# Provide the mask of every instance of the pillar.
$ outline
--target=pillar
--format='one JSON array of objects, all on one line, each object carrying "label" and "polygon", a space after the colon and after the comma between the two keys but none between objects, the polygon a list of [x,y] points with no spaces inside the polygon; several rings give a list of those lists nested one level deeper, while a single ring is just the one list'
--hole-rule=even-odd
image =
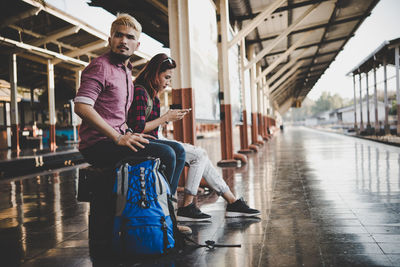
[{"label": "pillar", "polygon": [[370,111],[369,94],[369,87],[368,72],[366,72],[366,95],[367,99],[366,97],[367,113],[367,131],[369,135],[371,130],[370,117]]},{"label": "pillar", "polygon": [[51,151],[55,151],[56,147],[56,131],[55,126],[56,122],[55,101],[55,95],[54,74],[54,64],[50,61],[52,60],[48,60],[47,66],[48,82],[48,94],[49,116],[49,123],[50,121],[49,130],[49,147]]},{"label": "pillar", "polygon": [[377,86],[376,73],[376,69],[375,66],[373,70],[374,78],[374,104],[375,110],[374,115],[375,113],[375,134],[379,134],[380,130],[379,120],[378,115],[378,108],[377,91]]},{"label": "pillar", "polygon": [[179,63],[176,68],[172,80],[172,104],[180,108],[191,108],[192,110],[181,120],[173,123],[174,133],[174,139],[195,145],[196,134],[195,123],[195,110],[191,74],[190,36],[189,29],[189,12],[188,1],[171,0],[168,4],[169,31],[171,52],[171,57]]},{"label": "pillar", "polygon": [[388,119],[389,113],[389,109],[390,109],[388,101],[387,88],[387,63],[386,56],[383,61],[383,65],[384,81],[384,96],[385,114],[385,120],[384,125],[385,133],[386,135],[390,134],[390,127]]},{"label": "pillar", "polygon": [[358,130],[357,121],[357,114],[356,107],[357,103],[356,90],[356,83],[355,76],[353,73],[353,85],[354,101],[354,129],[355,133],[359,134]]},{"label": "pillar", "polygon": [[[250,75],[251,97],[251,119],[252,123],[251,132],[251,140],[253,145],[257,145],[258,138],[257,121],[257,98],[256,77],[256,66],[257,65],[253,64],[250,69]],[[254,45],[250,45],[248,53],[250,62],[255,56]]]},{"label": "pillar", "polygon": [[399,59],[399,46],[396,46],[395,49],[395,63],[396,89],[397,110],[397,135],[400,135],[400,94],[400,83],[399,70],[400,66]]},{"label": "pillar", "polygon": [[[73,129],[73,139],[74,143],[77,143],[78,141],[78,136],[77,132],[81,123],[81,119],[74,111],[74,103],[75,102],[71,101],[71,118]],[[78,92],[80,85],[81,80],[81,76],[82,70],[78,70],[75,74],[75,88],[76,92]]]},{"label": "pillar", "polygon": [[362,92],[361,75],[361,73],[359,73],[359,82],[360,98],[360,133],[364,131],[363,120],[362,105],[363,107]]},{"label": "pillar", "polygon": [[246,57],[245,52],[246,54],[245,40],[246,39],[242,38],[240,44],[240,64],[241,86],[241,94],[242,100],[241,98],[242,106],[242,124],[240,127],[240,148],[239,153],[248,153],[253,151],[249,149],[248,138],[248,134],[247,113],[246,100],[245,79],[245,59]]},{"label": "pillar", "polygon": [[231,96],[230,92],[229,69],[229,48],[228,44],[229,24],[229,11],[228,0],[219,0],[218,2],[217,10],[220,20],[218,24],[218,30],[221,37],[218,45],[219,63],[220,103],[221,118],[220,122],[221,130],[221,150],[222,160],[218,162],[218,166],[237,166],[237,162],[234,158],[233,151],[232,128]]},{"label": "pillar", "polygon": [[[262,98],[263,82],[261,78],[257,84],[257,123],[258,135],[262,137],[263,137],[263,116],[262,112],[263,108],[263,96]],[[262,72],[261,68],[261,64],[260,62],[256,65],[256,69],[257,77],[261,75]],[[264,144],[264,141],[260,140],[257,140],[257,143],[260,144]]]},{"label": "pillar", "polygon": [[10,112],[11,126],[11,149],[18,151],[20,150],[19,141],[19,116],[18,112],[17,91],[17,59],[16,54],[12,54],[11,56],[10,54],[9,70],[10,78],[10,104],[11,108]]}]

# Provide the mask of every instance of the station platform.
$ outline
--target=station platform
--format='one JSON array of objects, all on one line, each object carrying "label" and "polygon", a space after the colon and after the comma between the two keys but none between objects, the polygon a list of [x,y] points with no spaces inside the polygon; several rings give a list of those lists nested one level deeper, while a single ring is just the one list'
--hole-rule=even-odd
[{"label": "station platform", "polygon": [[[211,250],[200,248],[175,258],[161,258],[142,263],[111,261],[96,261],[89,258],[88,239],[88,204],[77,202],[75,198],[79,168],[87,165],[76,165],[40,174],[35,174],[0,180],[0,266],[196,266],[342,266],[400,266],[400,148],[366,140],[303,128],[285,128],[283,132],[278,132],[255,153],[249,154],[249,163],[239,168],[218,168],[236,196],[245,198],[250,206],[262,210],[260,218],[224,218],[226,203],[213,192],[198,197],[198,203],[203,211],[212,215],[212,223],[187,223],[193,230],[192,239],[201,242],[211,239],[219,243],[242,244],[241,248],[218,248]],[[213,163],[220,159],[219,136],[212,136],[198,140],[198,144],[207,150]]]}]

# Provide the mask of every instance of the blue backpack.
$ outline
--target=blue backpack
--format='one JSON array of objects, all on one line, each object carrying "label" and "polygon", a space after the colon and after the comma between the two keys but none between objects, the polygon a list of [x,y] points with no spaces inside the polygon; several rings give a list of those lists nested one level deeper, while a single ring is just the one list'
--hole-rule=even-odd
[{"label": "blue backpack", "polygon": [[140,256],[165,254],[175,247],[174,233],[174,226],[170,215],[168,195],[170,195],[170,190],[169,185],[164,176],[159,170],[160,164],[160,159],[156,158],[143,158],[141,159],[128,159],[123,161],[116,170],[116,178],[113,191],[116,196],[116,210],[113,229],[112,246],[114,252],[119,255],[132,256],[138,255]]}]

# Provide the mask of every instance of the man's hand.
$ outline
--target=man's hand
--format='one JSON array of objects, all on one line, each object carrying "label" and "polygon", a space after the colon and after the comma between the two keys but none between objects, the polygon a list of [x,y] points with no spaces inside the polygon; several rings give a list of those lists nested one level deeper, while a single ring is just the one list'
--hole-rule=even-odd
[{"label": "man's hand", "polygon": [[149,142],[150,141],[145,138],[153,139],[157,139],[155,137],[147,134],[133,133],[128,132],[127,134],[121,136],[116,144],[122,146],[127,146],[131,149],[136,152],[138,151],[137,148],[142,148],[146,147],[142,144],[148,144]]}]

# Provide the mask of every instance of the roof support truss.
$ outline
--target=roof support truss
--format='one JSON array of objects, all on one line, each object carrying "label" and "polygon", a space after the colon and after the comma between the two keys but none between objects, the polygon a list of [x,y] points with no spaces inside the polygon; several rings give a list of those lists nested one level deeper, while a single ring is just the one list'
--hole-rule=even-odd
[{"label": "roof support truss", "polygon": [[260,53],[256,55],[256,57],[249,62],[248,65],[252,66],[251,65],[256,63],[259,61],[275,47],[283,38],[287,37],[289,33],[293,31],[307,16],[321,4],[319,3],[313,5],[306,10],[300,17],[296,19],[296,21],[287,28],[276,38],[274,40],[271,44],[264,48]]},{"label": "roof support truss", "polygon": [[300,45],[306,40],[309,34],[305,34],[303,37],[298,40],[287,50],[277,59],[270,65],[258,76],[256,80],[257,82],[267,75],[277,66]]},{"label": "roof support truss", "polygon": [[239,42],[240,40],[246,36],[252,31],[259,25],[264,22],[265,18],[269,17],[273,12],[275,10],[284,2],[287,0],[276,0],[271,4],[262,12],[258,15],[248,24],[242,29],[234,37],[228,44],[228,49]]},{"label": "roof support truss", "polygon": [[298,59],[304,54],[307,49],[305,49],[298,55],[294,58],[293,58],[287,63],[282,67],[280,68],[278,72],[275,73],[272,77],[268,79],[267,84],[269,85],[271,84],[279,77],[289,68],[298,61],[302,61]]},{"label": "roof support truss", "polygon": [[30,44],[34,46],[38,46],[42,45],[46,43],[57,41],[60,38],[76,33],[80,30],[80,27],[78,26],[73,26],[71,27],[65,28],[49,35],[43,38],[34,41],[29,43]]},{"label": "roof support truss", "polygon": [[270,93],[271,93],[280,85],[285,81],[295,72],[296,72],[303,62],[302,61],[298,61],[295,66],[288,72],[283,76],[275,83],[271,86],[270,87]]}]

